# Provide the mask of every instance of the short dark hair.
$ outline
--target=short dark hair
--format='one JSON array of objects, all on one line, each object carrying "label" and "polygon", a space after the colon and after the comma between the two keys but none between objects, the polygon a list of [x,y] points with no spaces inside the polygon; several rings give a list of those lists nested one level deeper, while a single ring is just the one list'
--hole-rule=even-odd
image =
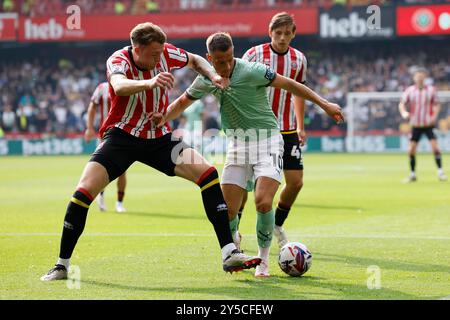
[{"label": "short dark hair", "polygon": [[296,26],[292,15],[290,15],[286,12],[281,12],[274,15],[271,20],[269,26],[270,31],[272,31],[277,28],[284,26],[293,26],[293,30],[295,33],[296,29]]},{"label": "short dark hair", "polygon": [[206,42],[207,48],[209,53],[211,53],[215,51],[219,51],[224,52],[228,50],[230,49],[228,48],[234,47],[232,39],[229,33],[223,32],[218,32],[209,36]]},{"label": "short dark hair", "polygon": [[165,44],[167,37],[163,30],[158,26],[149,22],[141,23],[134,27],[130,33],[131,42],[133,46],[144,45],[142,46],[148,45],[153,42],[157,42],[161,44]]}]

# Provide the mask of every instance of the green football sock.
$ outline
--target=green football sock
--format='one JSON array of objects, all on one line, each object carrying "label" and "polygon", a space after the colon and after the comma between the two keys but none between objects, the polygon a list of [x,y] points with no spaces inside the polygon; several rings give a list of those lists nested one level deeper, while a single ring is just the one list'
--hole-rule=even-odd
[{"label": "green football sock", "polygon": [[275,224],[275,218],[274,213],[272,208],[269,212],[263,213],[257,212],[257,223],[256,228],[258,243],[259,247],[266,248],[270,247],[272,239],[273,232]]},{"label": "green football sock", "polygon": [[233,220],[229,221],[231,233],[233,236],[238,229],[239,221],[239,220],[238,216],[236,214],[236,216]]}]

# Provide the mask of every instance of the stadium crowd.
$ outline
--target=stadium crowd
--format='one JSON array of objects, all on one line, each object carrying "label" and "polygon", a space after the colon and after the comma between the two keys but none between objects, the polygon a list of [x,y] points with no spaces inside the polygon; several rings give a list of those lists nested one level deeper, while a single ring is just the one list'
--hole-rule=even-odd
[{"label": "stadium crowd", "polygon": [[[39,59],[29,62],[21,60],[0,62],[0,124],[5,133],[46,133],[60,135],[82,133],[85,129],[85,117],[91,95],[98,83],[105,81],[105,66],[104,59],[95,59],[89,54],[85,55],[78,53],[70,58],[59,59]],[[307,84],[328,99],[337,102],[345,108],[346,102],[346,93],[352,91],[366,92],[371,91],[402,91],[412,82],[411,77],[412,66],[417,65],[425,66],[430,72],[430,79],[439,90],[450,90],[450,65],[448,60],[450,49],[446,48],[447,54],[424,48],[419,52],[414,47],[406,48],[400,53],[386,49],[375,54],[371,48],[358,50],[358,54],[353,54],[351,50],[333,45],[333,51],[326,48],[307,50],[308,63]],[[367,129],[399,131],[400,116],[396,107],[375,101],[359,110],[361,119],[367,119]],[[194,120],[203,120],[203,129],[220,128],[220,117],[217,103],[213,97],[206,97],[203,101],[184,116],[175,126],[191,127]],[[338,130],[345,130],[343,126],[337,127],[316,107],[307,104],[305,122],[307,131]],[[170,93],[171,100],[183,93],[195,77],[194,73],[186,69],[175,71],[177,81],[176,86]],[[445,118],[450,114],[442,114]],[[450,112],[444,108],[443,112]]]},{"label": "stadium crowd", "polygon": [[334,5],[353,6],[366,6],[372,4],[382,5],[391,4],[395,2],[408,4],[445,2],[449,2],[450,0],[354,0],[218,0],[214,1],[200,0],[87,0],[62,0],[58,1],[50,0],[0,0],[0,12],[18,12],[23,15],[32,17],[46,15],[64,15],[68,6],[74,4],[79,6],[84,14],[102,14],[119,15],[130,14],[135,15],[162,12],[173,12],[187,10],[221,10],[262,9],[276,7],[279,9],[284,9],[304,7],[316,7],[329,8]]}]

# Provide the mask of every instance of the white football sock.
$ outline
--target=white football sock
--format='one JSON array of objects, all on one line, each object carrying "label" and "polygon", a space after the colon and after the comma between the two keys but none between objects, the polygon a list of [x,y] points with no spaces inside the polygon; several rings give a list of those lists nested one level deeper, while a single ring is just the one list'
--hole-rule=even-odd
[{"label": "white football sock", "polygon": [[56,264],[64,265],[68,271],[69,268],[70,262],[70,259],[64,259],[58,258],[58,260]]},{"label": "white football sock", "polygon": [[233,250],[237,249],[234,243],[229,243],[221,249],[222,255],[222,260],[224,260],[230,255]]},{"label": "white football sock", "polygon": [[268,261],[269,257],[270,247],[264,248],[263,247],[259,247],[258,256],[263,260]]}]

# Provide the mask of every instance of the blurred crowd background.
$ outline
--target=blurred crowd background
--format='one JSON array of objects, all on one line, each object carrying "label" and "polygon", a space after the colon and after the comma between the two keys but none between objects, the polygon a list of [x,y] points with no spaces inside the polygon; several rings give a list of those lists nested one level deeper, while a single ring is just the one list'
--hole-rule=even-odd
[{"label": "blurred crowd background", "polygon": [[20,14],[33,17],[43,15],[53,15],[64,14],[68,5],[75,4],[79,6],[87,14],[114,14],[118,15],[127,14],[142,14],[162,12],[176,12],[186,10],[202,10],[207,11],[244,9],[245,10],[253,10],[271,8],[275,7],[279,9],[284,7],[291,8],[294,4],[297,8],[302,7],[318,7],[328,8],[335,5],[349,6],[361,6],[373,4],[380,5],[387,5],[395,3],[410,4],[445,3],[449,0],[218,0],[214,1],[206,0],[75,0],[61,0],[57,1],[51,0],[1,0],[2,5],[0,9],[0,12],[19,12]]},{"label": "blurred crowd background", "polygon": [[[85,130],[85,117],[90,98],[96,86],[105,79],[105,61],[115,51],[126,45],[125,41],[74,45],[42,44],[9,50],[7,56],[2,55],[0,61],[0,125],[5,133],[45,133],[57,135],[79,134]],[[430,72],[426,83],[435,85],[438,90],[450,90],[450,48],[449,44],[436,47],[432,40],[406,40],[389,43],[383,41],[330,43],[297,36],[293,43],[294,47],[304,52],[308,61],[307,84],[328,99],[346,107],[346,96],[348,92],[401,91],[412,84],[411,72],[414,67],[423,66]],[[2,12],[17,11],[24,15],[36,16],[61,13],[68,3],[74,3],[82,7],[84,13],[126,14],[144,14],[150,12],[168,12],[180,10],[220,10],[228,7],[243,8],[298,6],[327,6],[339,4],[345,6],[374,4],[389,5],[392,1],[346,0],[267,0],[178,1],[112,0],[100,1],[0,0]],[[358,110],[360,119],[365,119],[366,130],[400,131],[401,118],[395,105],[373,101]],[[220,116],[217,103],[213,97],[208,96],[189,110],[174,126],[191,128],[195,120],[203,120],[203,129],[220,128]],[[346,126],[336,126],[316,107],[308,104],[305,117],[306,129],[311,132],[328,130],[344,132]],[[183,69],[175,72],[176,86],[170,93],[171,100],[181,95],[197,75],[193,71]],[[235,42],[235,56],[240,57],[249,47],[271,40],[267,38],[239,39]],[[175,41],[175,45],[197,54],[204,55],[204,39]],[[441,115],[441,126],[444,131],[450,128],[450,111],[444,108]],[[438,1],[412,0],[402,0],[406,3],[429,3]]]}]

